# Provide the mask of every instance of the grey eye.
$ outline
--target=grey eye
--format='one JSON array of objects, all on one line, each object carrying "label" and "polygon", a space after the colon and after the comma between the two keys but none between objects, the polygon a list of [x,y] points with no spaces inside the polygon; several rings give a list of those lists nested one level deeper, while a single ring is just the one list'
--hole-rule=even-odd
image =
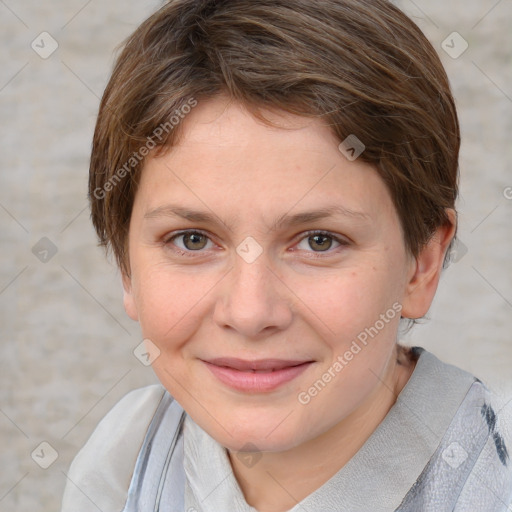
[{"label": "grey eye", "polygon": [[344,244],[334,236],[327,233],[310,233],[309,235],[304,237],[299,243],[297,247],[301,250],[309,252],[326,252],[334,248],[334,249]]},{"label": "grey eye", "polygon": [[332,237],[327,236],[319,234],[320,235],[315,235],[308,237],[308,242],[309,246],[314,250],[325,251],[331,248],[333,240]]},{"label": "grey eye", "polygon": [[183,242],[185,247],[190,250],[199,250],[204,248],[207,244],[208,240],[206,236],[199,233],[191,233],[183,235]]},{"label": "grey eye", "polygon": [[191,231],[189,232],[183,232],[176,235],[172,237],[169,241],[175,244],[179,248],[183,250],[190,251],[199,251],[207,247],[208,243],[211,242],[208,236],[200,232]]}]

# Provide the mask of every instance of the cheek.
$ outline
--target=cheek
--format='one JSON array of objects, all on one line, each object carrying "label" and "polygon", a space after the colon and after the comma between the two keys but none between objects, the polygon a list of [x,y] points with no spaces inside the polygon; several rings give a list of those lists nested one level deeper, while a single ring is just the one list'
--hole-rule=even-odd
[{"label": "cheek", "polygon": [[356,269],[346,269],[331,273],[327,276],[303,278],[290,281],[290,287],[299,299],[298,303],[300,308],[311,318],[311,322],[318,327],[319,332],[333,343],[343,346],[348,341],[354,338],[367,327],[373,325],[379,318],[380,314],[385,313],[397,299],[398,295],[396,288],[392,286],[388,271],[383,264],[377,265],[362,265]]},{"label": "cheek", "polygon": [[139,320],[144,337],[147,337],[159,345],[168,345],[177,344],[191,335],[198,327],[208,308],[208,296],[212,286],[209,279],[204,276],[195,276],[188,273],[181,273],[162,265],[146,266],[139,274],[134,288],[135,298],[139,314]]}]

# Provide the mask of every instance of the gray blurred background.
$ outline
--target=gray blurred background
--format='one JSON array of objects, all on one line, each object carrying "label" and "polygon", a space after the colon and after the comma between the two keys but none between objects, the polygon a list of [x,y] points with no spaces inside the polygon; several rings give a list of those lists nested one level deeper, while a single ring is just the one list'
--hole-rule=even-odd
[{"label": "gray blurred background", "polygon": [[[134,357],[133,350],[141,341],[139,329],[123,312],[119,273],[97,247],[87,208],[86,190],[89,152],[98,104],[112,67],[114,48],[162,3],[155,0],[55,0],[44,2],[32,0],[0,0],[0,139],[1,143],[0,228],[0,436],[1,442],[0,511],[58,511],[69,463],[102,417],[130,389],[157,382],[156,377]],[[397,3],[416,21],[436,47],[447,69],[457,101],[462,129],[460,224],[456,261],[445,271],[428,321],[405,336],[404,343],[424,346],[443,360],[473,372],[503,397],[503,404],[512,399],[512,170],[512,0],[451,1],[441,0],[404,0]]]}]

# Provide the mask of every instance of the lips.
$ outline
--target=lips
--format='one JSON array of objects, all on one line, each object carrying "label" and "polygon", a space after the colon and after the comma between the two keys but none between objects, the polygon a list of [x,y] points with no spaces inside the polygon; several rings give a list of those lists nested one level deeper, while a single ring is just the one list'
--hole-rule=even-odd
[{"label": "lips", "polygon": [[224,367],[246,372],[250,371],[257,372],[269,372],[283,369],[284,368],[292,367],[300,365],[311,361],[299,360],[265,359],[249,361],[236,358],[229,358],[218,358],[206,361],[217,366]]},{"label": "lips", "polygon": [[273,359],[255,360],[250,361],[234,358],[216,358],[203,362],[214,377],[223,384],[233,389],[247,393],[258,393],[271,392],[296,378],[306,370],[314,361]]}]

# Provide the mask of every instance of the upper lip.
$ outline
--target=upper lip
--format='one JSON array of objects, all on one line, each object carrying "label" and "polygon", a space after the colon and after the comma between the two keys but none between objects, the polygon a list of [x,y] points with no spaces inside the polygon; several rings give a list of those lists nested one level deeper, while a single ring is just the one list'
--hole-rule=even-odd
[{"label": "upper lip", "polygon": [[296,366],[307,363],[312,361],[304,360],[295,360],[273,359],[245,360],[237,358],[224,357],[205,360],[205,362],[219,366],[227,367],[242,371],[257,370],[277,370],[289,367]]}]

